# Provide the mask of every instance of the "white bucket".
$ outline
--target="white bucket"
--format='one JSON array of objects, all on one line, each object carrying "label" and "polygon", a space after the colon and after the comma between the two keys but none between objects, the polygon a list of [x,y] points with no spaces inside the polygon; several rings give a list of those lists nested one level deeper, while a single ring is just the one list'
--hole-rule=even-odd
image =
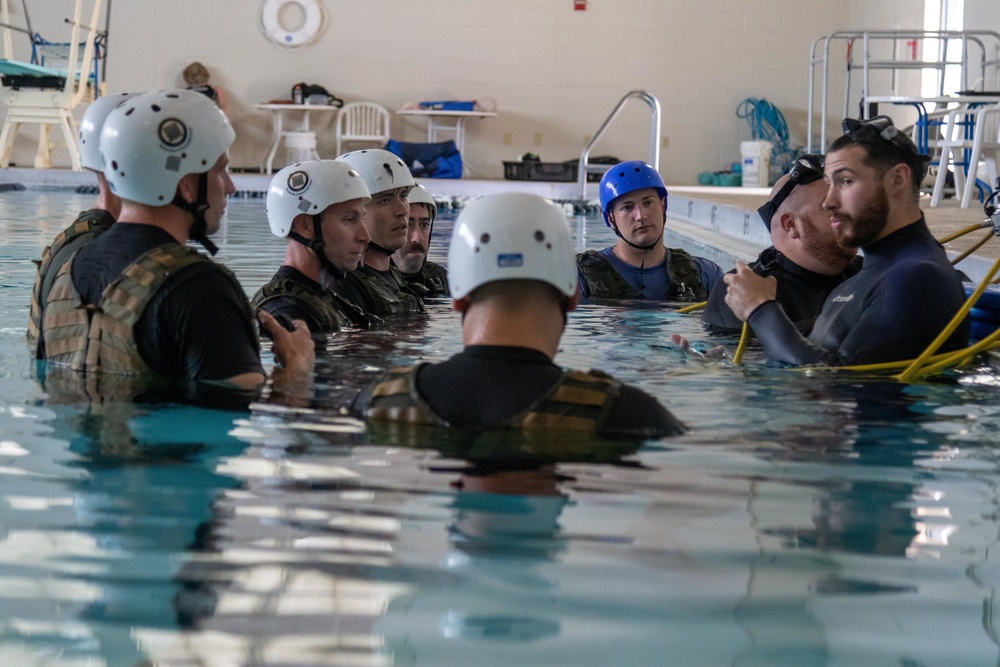
[{"label": "white bucket", "polygon": [[284,133],[285,144],[287,151],[287,164],[295,164],[313,159],[317,159],[316,154],[316,136],[314,132],[310,131],[289,131]]},{"label": "white bucket", "polygon": [[767,187],[769,182],[770,158],[773,146],[769,141],[742,141],[741,145],[742,163],[742,186],[747,187]]}]

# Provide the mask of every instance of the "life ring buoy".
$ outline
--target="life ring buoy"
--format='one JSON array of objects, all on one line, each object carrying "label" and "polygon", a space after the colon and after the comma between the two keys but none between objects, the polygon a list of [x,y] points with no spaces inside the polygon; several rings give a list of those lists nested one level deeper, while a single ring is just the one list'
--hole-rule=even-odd
[{"label": "life ring buoy", "polygon": [[[324,18],[322,6],[318,0],[265,0],[260,13],[260,22],[261,28],[267,38],[281,46],[288,47],[295,47],[307,44],[316,38],[322,27]],[[302,26],[291,32],[281,25],[279,16],[282,9],[285,4],[294,4],[299,6],[305,17]]]}]

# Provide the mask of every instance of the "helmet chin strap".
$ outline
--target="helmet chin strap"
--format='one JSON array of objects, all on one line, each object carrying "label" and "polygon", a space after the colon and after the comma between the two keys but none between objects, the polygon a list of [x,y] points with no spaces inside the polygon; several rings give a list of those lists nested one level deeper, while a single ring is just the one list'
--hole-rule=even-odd
[{"label": "helmet chin strap", "polygon": [[207,237],[207,226],[206,213],[209,208],[207,193],[208,185],[208,178],[207,173],[198,174],[198,193],[196,201],[192,203],[186,201],[180,195],[176,195],[171,203],[181,209],[191,213],[195,218],[189,233],[189,238],[199,243],[213,256],[218,252],[218,247]]},{"label": "helmet chin strap", "polygon": [[660,242],[663,236],[665,230],[666,212],[663,212],[663,224],[661,227],[661,231],[657,238],[650,244],[642,245],[636,244],[627,239],[620,231],[614,218],[613,214],[609,214],[611,226],[617,236],[631,247],[643,251],[640,264],[640,287],[643,288],[645,287],[641,272],[644,267],[645,253],[656,247]]},{"label": "helmet chin strap", "polygon": [[321,215],[312,215],[313,229],[313,238],[309,239],[294,231],[289,231],[288,237],[301,244],[313,251],[319,260],[321,267],[321,275],[330,270],[336,270],[324,252],[325,244],[322,236]]},{"label": "helmet chin strap", "polygon": [[645,245],[636,244],[627,239],[620,231],[613,214],[609,214],[611,226],[616,235],[628,245],[633,248],[646,251],[653,249],[659,244],[663,236],[665,228],[666,213],[663,214],[663,224],[660,235],[652,243]]},{"label": "helmet chin strap", "polygon": [[392,251],[385,248],[373,241],[369,241],[368,245],[367,250],[373,250],[380,253],[384,254],[389,257],[393,255],[395,251]]}]

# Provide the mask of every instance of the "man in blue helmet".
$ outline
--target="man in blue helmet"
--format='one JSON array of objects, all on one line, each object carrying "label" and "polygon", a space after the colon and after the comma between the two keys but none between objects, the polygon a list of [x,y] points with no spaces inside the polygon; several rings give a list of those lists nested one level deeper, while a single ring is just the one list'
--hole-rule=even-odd
[{"label": "man in blue helmet", "polygon": [[582,297],[618,299],[649,299],[682,302],[704,301],[722,274],[720,267],[708,259],[693,256],[679,248],[667,248],[662,241],[665,226],[668,194],[662,179],[657,171],[643,161],[625,161],[611,168],[602,177],[599,188],[601,205],[605,221],[618,237],[616,244],[600,251],[587,251],[576,256]]},{"label": "man in blue helmet", "polygon": [[[758,276],[745,264],[738,261],[736,271],[724,278],[728,287],[726,302],[738,318],[749,323],[769,359],[792,364],[854,365],[906,360],[918,357],[958,312],[965,299],[960,275],[951,265],[943,248],[931,235],[919,205],[920,184],[926,174],[931,156],[920,154],[909,137],[895,128],[889,116],[878,116],[870,120],[844,119],[844,135],[833,142],[825,159],[824,177],[829,187],[823,206],[832,214],[831,225],[847,245],[864,250],[863,270],[836,287],[829,295],[807,339],[795,327],[776,297],[776,279]],[[940,347],[941,352],[962,348],[968,339],[968,319]]]},{"label": "man in blue helmet", "polygon": [[[762,251],[750,268],[760,276],[773,276],[778,280],[776,297],[790,319],[804,335],[808,335],[830,291],[860,269],[861,261],[856,248],[846,244],[832,228],[830,213],[822,207],[828,189],[823,179],[824,155],[812,154],[797,158],[788,175],[782,176],[772,189],[770,200],[757,210],[770,234],[772,245]],[[702,312],[702,322],[712,333],[732,333],[741,331],[743,323],[724,302],[728,287],[722,280],[712,291]]]}]

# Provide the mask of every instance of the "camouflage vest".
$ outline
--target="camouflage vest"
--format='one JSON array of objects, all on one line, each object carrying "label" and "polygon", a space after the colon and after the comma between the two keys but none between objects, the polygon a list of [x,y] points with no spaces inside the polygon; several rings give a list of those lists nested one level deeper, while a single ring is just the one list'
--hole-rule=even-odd
[{"label": "camouflage vest", "polygon": [[[556,386],[525,411],[509,419],[502,427],[529,430],[556,430],[595,433],[600,429],[620,391],[621,384],[609,376],[598,371],[566,371]],[[445,426],[449,426],[420,396],[416,386],[416,377],[421,365],[388,371],[373,389],[371,402],[365,411],[365,418],[372,421]]]},{"label": "camouflage vest", "polygon": [[[166,281],[188,266],[210,260],[196,252],[174,243],[166,243],[143,254],[106,287],[97,306],[85,304],[71,279],[72,257],[63,265],[56,278],[45,304],[38,356],[78,371],[98,371],[126,374],[152,374],[151,370],[139,354],[134,335],[134,326],[153,296]],[[224,267],[216,264],[235,283],[235,277]]]},{"label": "camouflage vest", "polygon": [[251,306],[255,312],[263,308],[268,302],[281,298],[293,299],[298,307],[305,311],[309,318],[308,325],[313,333],[323,333],[336,331],[352,322],[347,313],[326,293],[318,292],[295,280],[276,275],[255,293],[251,301]]},{"label": "camouflage vest", "polygon": [[[577,255],[577,264],[579,272],[593,298],[622,299],[644,299],[643,294],[636,290],[618,273],[607,259],[593,249]],[[699,302],[707,299],[707,291],[702,284],[699,268],[688,252],[679,248],[666,248],[666,260],[664,264],[669,286],[665,300],[679,302]]]},{"label": "camouflage vest", "polygon": [[412,274],[402,274],[402,278],[410,287],[418,287],[422,297],[434,297],[449,296],[447,270],[442,266],[426,259],[421,270]]},{"label": "camouflage vest", "polygon": [[422,300],[405,282],[400,272],[394,267],[390,267],[390,281],[369,267],[363,265],[348,274],[346,281],[348,290],[352,288],[360,294],[354,295],[347,293],[343,294],[365,312],[381,315],[424,312],[425,308]]},{"label": "camouflage vest", "polygon": [[31,341],[39,337],[41,326],[43,307],[56,276],[62,266],[78,249],[109,229],[115,221],[111,214],[102,209],[91,209],[80,214],[73,224],[58,234],[51,244],[44,249],[39,267],[37,272],[31,297],[28,327],[28,337]]}]

